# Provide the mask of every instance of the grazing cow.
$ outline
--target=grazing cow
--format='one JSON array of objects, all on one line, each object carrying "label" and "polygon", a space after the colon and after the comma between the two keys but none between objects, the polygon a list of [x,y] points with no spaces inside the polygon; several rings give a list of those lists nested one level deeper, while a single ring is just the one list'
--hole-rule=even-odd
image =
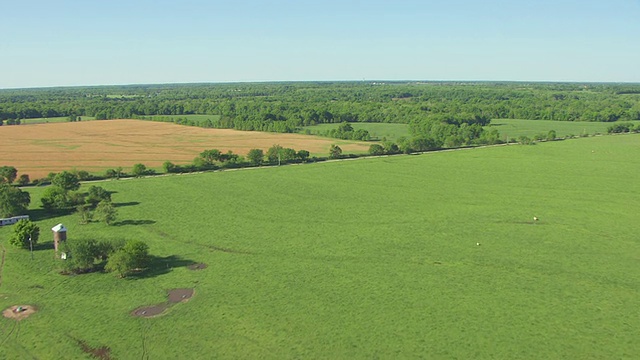
[{"label": "grazing cow", "polygon": [[534,221],[538,221],[539,220],[538,217],[534,216],[533,219]]}]

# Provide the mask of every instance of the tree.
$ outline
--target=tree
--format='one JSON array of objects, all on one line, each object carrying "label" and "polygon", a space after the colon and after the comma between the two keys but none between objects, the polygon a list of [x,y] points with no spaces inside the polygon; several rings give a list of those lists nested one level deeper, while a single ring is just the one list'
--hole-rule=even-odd
[{"label": "tree", "polygon": [[305,150],[299,150],[296,155],[297,158],[304,162],[308,159],[310,155],[309,151]]},{"label": "tree", "polygon": [[177,166],[173,163],[169,161],[167,161],[163,163],[163,168],[166,173],[171,173],[176,172]]},{"label": "tree", "polygon": [[63,172],[56,174],[51,181],[53,185],[57,186],[66,191],[79,189],[80,185],[79,179],[77,175],[67,171],[63,171]]},{"label": "tree", "polygon": [[149,257],[148,252],[149,247],[145,242],[138,240],[130,240],[123,246],[122,250],[132,255],[133,260],[133,264],[135,268],[143,268],[147,266],[148,258]]},{"label": "tree", "polygon": [[340,158],[342,155],[342,149],[337,145],[334,144],[330,146],[329,154],[329,158],[336,159]]},{"label": "tree", "polygon": [[247,156],[248,160],[254,165],[260,165],[262,162],[264,158],[264,153],[262,149],[252,149],[248,152]]},{"label": "tree", "polygon": [[270,163],[278,163],[279,166],[281,161],[282,150],[283,148],[279,145],[276,144],[271,147],[267,150],[266,156],[268,159]]},{"label": "tree", "polygon": [[209,164],[213,164],[214,161],[220,161],[222,155],[220,151],[216,149],[212,149],[210,150],[206,150],[200,153],[200,157],[205,160],[205,162]]},{"label": "tree", "polygon": [[383,155],[384,153],[384,148],[382,145],[378,144],[372,144],[369,148],[369,154],[372,155]]},{"label": "tree", "polygon": [[10,244],[17,247],[28,248],[30,247],[30,242],[35,245],[38,241],[40,229],[37,225],[29,220],[23,219],[14,224],[14,233],[9,240]]},{"label": "tree", "polygon": [[97,205],[95,212],[97,219],[104,222],[105,224],[110,225],[114,222],[117,216],[117,211],[114,206],[110,201],[104,200]]},{"label": "tree", "polygon": [[115,272],[119,277],[124,278],[129,272],[135,268],[133,259],[131,255],[121,249],[116,251],[109,256],[107,263],[104,269],[109,272]]},{"label": "tree", "polygon": [[132,169],[132,173],[135,177],[139,177],[143,176],[147,174],[147,169],[145,165],[141,163],[137,163],[139,164],[135,164]]},{"label": "tree", "polygon": [[20,186],[25,186],[29,184],[30,183],[30,179],[28,174],[21,174],[16,183]]},{"label": "tree", "polygon": [[58,210],[65,209],[72,207],[73,205],[68,193],[69,192],[58,186],[50,186],[44,190],[41,200],[43,208],[50,211],[56,209]]},{"label": "tree", "polygon": [[105,200],[111,202],[111,193],[99,186],[91,186],[88,190],[88,194],[86,200],[87,203],[93,206],[95,206],[102,201]]},{"label": "tree", "polygon": [[83,239],[81,238],[66,242],[65,251],[70,253],[69,266],[67,268],[75,272],[85,272],[93,269],[98,249],[96,240],[90,239]]},{"label": "tree", "polygon": [[25,213],[30,203],[30,194],[6,183],[0,183],[0,217],[10,217],[20,215]]},{"label": "tree", "polygon": [[148,253],[148,245],[142,241],[136,240],[130,240],[125,244],[123,248],[119,249],[109,256],[105,269],[110,272],[116,272],[121,277],[126,277],[127,274],[134,270],[143,268],[147,266],[149,256]]},{"label": "tree", "polygon": [[10,184],[14,182],[17,176],[17,170],[15,167],[9,166],[4,166],[0,167],[0,183],[6,183]]},{"label": "tree", "polygon": [[76,208],[80,221],[80,224],[88,224],[92,219],[93,215],[88,205],[78,205]]},{"label": "tree", "polygon": [[557,135],[555,130],[551,130],[548,132],[547,139],[547,140],[552,141],[556,139]]}]

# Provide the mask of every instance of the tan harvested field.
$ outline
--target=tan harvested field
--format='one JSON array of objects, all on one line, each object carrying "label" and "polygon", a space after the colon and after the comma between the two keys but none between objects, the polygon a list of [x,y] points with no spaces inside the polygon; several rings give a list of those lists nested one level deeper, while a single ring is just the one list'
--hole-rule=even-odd
[{"label": "tan harvested field", "polygon": [[7,165],[16,167],[20,174],[29,174],[31,179],[46,177],[47,173],[73,169],[99,173],[107,169],[121,166],[128,172],[135,163],[142,163],[151,168],[160,168],[166,160],[179,164],[188,164],[202,151],[208,149],[218,149],[224,152],[229,150],[244,156],[253,148],[267,149],[275,144],[298,150],[308,150],[312,155],[327,156],[331,144],[338,144],[345,153],[360,153],[368,151],[369,143],[348,141],[295,134],[283,134],[240,131],[224,129],[206,129],[159,122],[132,120],[107,120],[101,121],[66,123],[54,123],[0,127],[0,133],[3,139],[0,143],[0,166]]}]

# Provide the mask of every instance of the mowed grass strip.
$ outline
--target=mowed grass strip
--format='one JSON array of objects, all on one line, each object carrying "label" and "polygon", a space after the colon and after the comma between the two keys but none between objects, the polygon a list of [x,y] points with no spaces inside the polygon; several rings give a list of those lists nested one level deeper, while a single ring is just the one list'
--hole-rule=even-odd
[{"label": "mowed grass strip", "polygon": [[[543,143],[533,146],[509,146],[250,170],[104,182],[100,185],[114,192],[121,224],[109,228],[101,224],[78,225],[75,215],[40,219],[44,242],[51,235],[47,230],[60,221],[69,227],[69,238],[88,237],[140,239],[149,242],[152,254],[209,264],[205,270],[190,271],[179,260],[147,277],[124,280],[98,273],[65,278],[52,270],[52,250],[37,250],[32,262],[27,251],[9,248],[6,240],[11,228],[0,228],[1,243],[7,250],[0,300],[2,309],[15,304],[36,304],[40,311],[21,322],[18,334],[10,332],[15,323],[3,318],[0,323],[8,340],[0,348],[0,356],[50,358],[84,356],[71,336],[85,340],[91,347],[109,346],[115,358],[337,358],[635,358],[640,356],[639,331],[640,283],[637,209],[640,205],[640,183],[637,179],[640,162],[640,135],[622,135]],[[128,315],[137,307],[165,302],[167,289],[195,287],[195,297],[158,318],[142,319]],[[31,189],[34,205],[44,189]]]},{"label": "mowed grass strip", "polygon": [[609,127],[617,123],[595,122],[585,122],[538,120],[508,119],[492,119],[491,124],[484,129],[495,129],[499,131],[503,140],[516,138],[523,135],[531,138],[538,134],[542,134],[546,136],[550,130],[556,130],[556,136],[562,138],[568,136],[579,136],[599,134],[606,134]]},{"label": "mowed grass strip", "polygon": [[32,179],[44,177],[50,172],[75,169],[93,172],[101,172],[108,168],[123,167],[126,171],[138,162],[152,168],[160,168],[165,161],[171,161],[177,164],[188,164],[204,150],[214,148],[225,152],[230,150],[244,156],[253,148],[267,149],[275,144],[300,150],[308,150],[315,156],[327,156],[331,144],[339,144],[345,153],[365,153],[368,149],[369,143],[328,139],[295,134],[284,134],[242,131],[222,129],[206,129],[167,123],[136,120],[107,120],[84,122],[45,124],[26,126],[10,126],[2,127],[3,140],[0,144],[0,164],[13,166],[17,168],[20,174],[29,174]]}]

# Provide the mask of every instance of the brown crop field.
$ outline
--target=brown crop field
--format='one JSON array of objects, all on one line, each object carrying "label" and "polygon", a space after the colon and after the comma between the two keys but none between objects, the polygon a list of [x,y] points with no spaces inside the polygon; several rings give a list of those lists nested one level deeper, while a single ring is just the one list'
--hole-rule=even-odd
[{"label": "brown crop field", "polygon": [[275,144],[298,150],[304,149],[317,156],[328,156],[330,144],[338,144],[345,153],[359,153],[366,152],[370,144],[363,142],[348,141],[295,134],[285,134],[241,131],[225,129],[208,129],[158,122],[134,120],[108,120],[85,122],[38,124],[32,125],[6,126],[0,127],[0,133],[3,139],[0,143],[0,166],[7,165],[16,167],[20,174],[29,174],[31,179],[46,177],[48,173],[75,169],[98,173],[110,168],[123,167],[127,172],[135,163],[142,163],[151,168],[160,168],[166,160],[179,164],[188,164],[202,151],[208,149],[218,149],[224,152],[229,150],[244,156],[253,148],[267,149]]}]

